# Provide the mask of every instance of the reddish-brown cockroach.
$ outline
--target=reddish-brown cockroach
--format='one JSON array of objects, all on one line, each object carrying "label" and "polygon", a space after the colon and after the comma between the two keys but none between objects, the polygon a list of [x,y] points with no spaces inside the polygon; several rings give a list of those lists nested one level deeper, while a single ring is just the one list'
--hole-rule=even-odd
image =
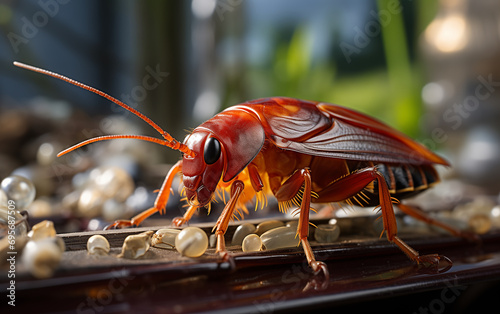
[{"label": "reddish-brown cockroach", "polygon": [[[216,251],[226,256],[224,235],[233,216],[247,211],[244,205],[253,199],[264,204],[267,195],[274,195],[279,202],[281,211],[285,212],[294,204],[298,205],[299,222],[297,232],[308,262],[315,273],[322,271],[328,277],[328,271],[325,262],[316,261],[308,239],[310,203],[346,202],[377,206],[381,211],[387,239],[397,245],[409,258],[418,263],[438,264],[440,260],[448,258],[437,254],[421,255],[398,237],[393,205],[401,199],[424,190],[439,181],[433,164],[448,165],[446,161],[401,133],[370,117],[350,109],[331,104],[280,97],[253,100],[227,109],[197,127],[180,143],[147,117],[120,101],[96,89],[50,71],[15,62],[17,66],[57,78],[100,95],[138,116],[159,132],[163,139],[137,135],[114,135],[97,137],[84,141],[61,152],[58,157],[88,144],[108,139],[133,138],[157,143],[182,152],[183,157],[171,168],[162,185],[153,207],[128,220],[115,221],[110,227],[136,226],[156,212],[164,213],[173,180],[176,174],[181,175],[189,207],[183,217],[174,219],[173,223],[178,226],[188,222],[198,207],[209,206],[215,195],[228,190],[230,197],[214,227],[217,240]],[[428,217],[421,211],[399,203],[399,208],[408,215],[443,228],[455,235],[467,237],[467,234]]]}]

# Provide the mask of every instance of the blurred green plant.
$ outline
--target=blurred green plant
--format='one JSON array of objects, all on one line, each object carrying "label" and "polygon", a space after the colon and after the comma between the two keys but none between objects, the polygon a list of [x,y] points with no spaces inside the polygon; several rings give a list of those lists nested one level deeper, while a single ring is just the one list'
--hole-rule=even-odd
[{"label": "blurred green plant", "polygon": [[[339,74],[334,59],[312,60],[312,48],[314,44],[309,36],[306,26],[300,24],[295,30],[290,41],[280,43],[273,58],[271,68],[250,69],[248,81],[252,83],[249,89],[250,96],[284,96],[335,103],[361,111],[377,118],[413,137],[422,136],[419,127],[419,121],[423,113],[420,92],[424,79],[417,60],[412,62],[408,46],[411,38],[407,38],[402,14],[394,14],[389,25],[381,27],[381,35],[386,62],[386,66],[368,70],[359,74]],[[418,39],[420,33],[431,19],[436,9],[435,6],[426,7],[419,3],[416,8],[417,20],[416,34],[413,36]],[[385,10],[392,0],[377,0],[377,10]]]}]

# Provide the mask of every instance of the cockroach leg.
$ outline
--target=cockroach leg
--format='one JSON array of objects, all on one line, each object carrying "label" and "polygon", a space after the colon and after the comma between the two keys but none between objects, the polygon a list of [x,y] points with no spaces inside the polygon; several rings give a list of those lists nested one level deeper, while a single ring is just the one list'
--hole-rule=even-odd
[{"label": "cockroach leg", "polygon": [[260,192],[264,186],[262,179],[259,174],[257,166],[252,163],[248,165],[247,169],[248,169],[250,181],[253,188],[256,192]]},{"label": "cockroach leg", "polygon": [[186,224],[188,223],[186,222],[184,217],[174,217],[172,220],[171,225],[175,227],[180,227]]},{"label": "cockroach leg", "polygon": [[154,207],[148,209],[135,216],[129,220],[118,220],[104,229],[107,230],[114,228],[122,228],[136,226],[140,225],[143,221],[149,217],[157,212],[160,212],[160,214],[164,214],[167,203],[169,198],[171,185],[176,174],[180,172],[182,167],[182,161],[179,161],[175,164],[174,164],[168,173],[160,189],[157,197],[154,204]]},{"label": "cockroach leg", "polygon": [[239,197],[244,189],[244,182],[237,180],[232,183],[231,188],[231,196],[229,201],[226,205],[223,211],[217,221],[214,227],[217,240],[216,251],[224,258],[222,259],[227,259],[227,251],[226,251],[224,235],[227,230],[229,222],[233,216],[234,211]]},{"label": "cockroach leg", "polygon": [[305,171],[307,170],[308,175],[310,179],[310,173],[308,169],[303,169],[295,172],[284,182],[274,194],[278,201],[281,202],[288,201],[294,198],[295,196],[301,188],[304,183],[304,179]]},{"label": "cockroach leg", "polygon": [[172,219],[172,225],[176,227],[180,227],[188,223],[191,218],[198,208],[199,207],[195,206],[191,205],[186,212],[183,217],[176,217]]},{"label": "cockroach leg", "polygon": [[320,275],[318,274],[322,271],[325,277],[325,281],[328,282],[329,280],[329,273],[327,265],[324,262],[316,260],[313,252],[309,242],[307,238],[303,238],[305,239],[301,239],[302,246],[303,248],[309,265],[313,271],[315,275]]},{"label": "cockroach leg", "polygon": [[135,216],[129,220],[117,220],[113,223],[105,227],[105,230],[113,229],[117,229],[130,227],[134,227],[138,226],[147,218],[159,211],[157,207],[153,207],[147,210],[146,210]]},{"label": "cockroach leg", "polygon": [[317,276],[322,270],[327,282],[329,279],[329,274],[328,269],[325,263],[320,261],[316,261],[313,251],[307,238],[309,231],[309,216],[311,197],[311,175],[309,169],[301,169],[293,174],[279,189],[276,194],[278,199],[287,200],[286,198],[293,198],[299,189],[304,185],[304,190],[300,207],[299,221],[297,229],[297,235],[298,235],[306,256],[308,263]]},{"label": "cockroach leg", "polygon": [[394,243],[412,260],[420,264],[425,265],[429,264],[438,266],[440,260],[446,259],[444,260],[451,262],[448,258],[437,254],[421,255],[415,250],[397,236],[397,226],[391,198],[385,179],[374,167],[371,171],[362,173],[373,176],[378,182],[378,188],[380,203],[384,225],[387,237],[389,241]]},{"label": "cockroach leg", "polygon": [[457,229],[440,221],[434,219],[421,210],[415,207],[400,203],[396,206],[404,213],[414,218],[422,221],[428,224],[434,225],[439,227],[449,232],[455,236],[461,237],[471,242],[481,243],[481,239],[477,234],[470,232]]},{"label": "cockroach leg", "polygon": [[[435,254],[422,256],[415,250],[397,236],[397,226],[390,193],[385,180],[381,173],[378,172],[376,167],[368,167],[352,173],[334,182],[323,190],[320,195],[320,199],[326,197],[332,200],[339,200],[347,199],[356,194],[372,181],[377,180],[378,184],[378,192],[384,227],[386,233],[387,239],[395,244],[412,260],[420,264],[429,264],[438,265],[440,260],[450,261],[446,257]],[[418,219],[423,219],[427,221],[424,215],[410,209],[405,208],[411,216],[418,216]],[[445,224],[438,223],[441,227]]]}]

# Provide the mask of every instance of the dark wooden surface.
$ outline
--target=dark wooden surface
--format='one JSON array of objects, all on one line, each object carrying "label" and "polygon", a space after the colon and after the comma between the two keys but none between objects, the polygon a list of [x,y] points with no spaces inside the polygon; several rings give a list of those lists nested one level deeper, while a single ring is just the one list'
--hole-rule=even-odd
[{"label": "dark wooden surface", "polygon": [[[151,248],[145,256],[136,260],[117,259],[123,239],[130,234],[160,228],[152,227],[59,235],[64,239],[67,249],[56,274],[50,279],[38,280],[20,270],[16,282],[16,310],[25,313],[105,313],[128,312],[178,313],[216,311],[261,313],[302,311],[312,309],[335,307],[339,310],[355,310],[369,305],[375,313],[388,307],[401,313],[440,312],[456,311],[487,304],[483,299],[492,291],[500,292],[500,232],[491,232],[482,236],[482,244],[471,243],[462,239],[440,234],[401,234],[404,239],[423,254],[436,253],[443,254],[453,260],[453,266],[425,267],[415,265],[395,246],[368,233],[359,232],[356,228],[372,223],[372,218],[347,218],[339,223],[348,225],[337,244],[321,245],[313,242],[313,248],[318,259],[327,262],[330,272],[330,281],[311,274],[301,248],[296,248],[254,253],[243,253],[239,247],[230,247],[232,261],[224,261],[210,248],[202,257],[194,259],[182,257],[175,251]],[[113,250],[109,256],[88,256],[85,250],[86,240],[95,233],[103,233],[110,241]],[[6,291],[7,283],[2,275],[0,290]],[[236,226],[232,226],[228,232],[228,240]],[[497,301],[497,297],[490,297],[489,302]],[[208,231],[210,226],[201,226]]]}]

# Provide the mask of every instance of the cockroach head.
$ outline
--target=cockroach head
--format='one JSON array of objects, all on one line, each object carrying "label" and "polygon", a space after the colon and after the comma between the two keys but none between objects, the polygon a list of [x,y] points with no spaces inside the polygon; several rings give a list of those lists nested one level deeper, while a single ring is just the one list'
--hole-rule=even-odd
[{"label": "cockroach head", "polygon": [[218,138],[209,130],[198,128],[184,140],[184,144],[196,155],[193,157],[189,155],[184,155],[182,165],[183,182],[185,189],[188,202],[192,205],[203,206],[207,205],[210,201],[221,179],[225,166],[226,160],[223,146]]},{"label": "cockroach head", "polygon": [[229,182],[237,177],[239,173],[244,170],[260,151],[265,141],[265,135],[263,127],[259,120],[251,113],[240,110],[229,109],[218,114],[198,127],[185,139],[184,144],[195,153],[195,157],[184,156],[182,165],[183,181],[185,187],[188,201],[192,204],[203,206],[210,201],[220,181]]}]

